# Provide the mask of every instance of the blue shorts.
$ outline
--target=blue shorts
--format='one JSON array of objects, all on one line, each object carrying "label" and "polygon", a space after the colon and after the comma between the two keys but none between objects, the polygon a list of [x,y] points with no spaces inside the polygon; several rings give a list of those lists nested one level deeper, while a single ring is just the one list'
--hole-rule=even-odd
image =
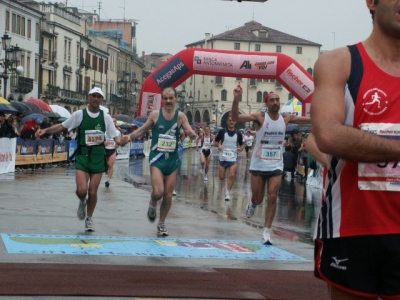
[{"label": "blue shorts", "polygon": [[234,165],[237,164],[237,161],[232,161],[234,162],[228,161],[221,161],[220,160],[219,165],[226,169],[229,168]]}]

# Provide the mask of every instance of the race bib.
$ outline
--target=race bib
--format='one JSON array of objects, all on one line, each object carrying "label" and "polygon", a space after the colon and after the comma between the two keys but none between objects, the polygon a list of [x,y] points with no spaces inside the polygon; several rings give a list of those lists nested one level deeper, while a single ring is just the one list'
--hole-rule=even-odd
[{"label": "race bib", "polygon": [[224,149],[222,153],[222,157],[226,158],[227,159],[234,159],[236,156],[236,152],[234,150],[228,149]]},{"label": "race bib", "polygon": [[[358,163],[358,186],[360,190],[370,190],[393,191],[400,191],[400,162],[383,162],[381,163]],[[365,123],[360,125],[360,129],[376,134],[382,137],[393,139],[400,139],[400,124],[384,123]]]},{"label": "race bib", "polygon": [[116,144],[114,140],[112,139],[110,140],[106,140],[104,144],[106,149],[114,149],[116,148]]},{"label": "race bib", "polygon": [[266,160],[279,160],[281,159],[281,155],[282,149],[279,145],[271,145],[265,144],[267,145],[262,145],[261,158],[261,159]]},{"label": "race bib", "polygon": [[86,130],[85,133],[85,140],[86,146],[91,146],[100,145],[104,143],[105,139],[104,133],[102,131],[98,130]]},{"label": "race bib", "polygon": [[207,149],[211,149],[211,143],[204,143],[203,146],[203,148],[209,150]]},{"label": "race bib", "polygon": [[246,144],[247,147],[251,147],[252,145],[252,141],[247,141]]},{"label": "race bib", "polygon": [[176,138],[175,136],[167,135],[160,134],[158,139],[157,150],[161,152],[174,152],[176,148]]}]

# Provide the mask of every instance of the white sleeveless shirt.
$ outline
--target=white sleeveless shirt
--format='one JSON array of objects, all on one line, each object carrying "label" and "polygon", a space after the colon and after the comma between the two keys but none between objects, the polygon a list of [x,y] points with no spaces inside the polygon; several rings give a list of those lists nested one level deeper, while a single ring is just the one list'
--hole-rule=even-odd
[{"label": "white sleeveless shirt", "polygon": [[256,133],[256,142],[250,164],[249,170],[253,171],[266,171],[283,170],[283,143],[285,135],[286,124],[282,116],[280,114],[278,120],[272,120],[266,112],[265,114],[264,122],[261,127]]}]

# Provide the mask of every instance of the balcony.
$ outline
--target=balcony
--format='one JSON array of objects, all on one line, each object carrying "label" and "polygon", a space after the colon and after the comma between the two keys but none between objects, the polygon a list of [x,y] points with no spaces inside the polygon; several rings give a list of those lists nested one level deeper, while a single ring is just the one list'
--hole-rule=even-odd
[{"label": "balcony", "polygon": [[49,96],[49,98],[51,98],[58,97],[59,95],[60,88],[59,86],[55,86],[48,84],[44,86],[42,86],[42,92],[45,96]]},{"label": "balcony", "polygon": [[13,75],[10,77],[11,81],[11,90],[14,92],[16,92],[24,94],[30,93],[33,89],[33,79],[15,75]]}]

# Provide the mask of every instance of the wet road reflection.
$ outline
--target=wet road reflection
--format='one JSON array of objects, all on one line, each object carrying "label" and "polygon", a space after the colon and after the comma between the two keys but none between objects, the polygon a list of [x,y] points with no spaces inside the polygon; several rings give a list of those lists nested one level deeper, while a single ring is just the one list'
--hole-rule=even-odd
[{"label": "wet road reflection", "polygon": [[[259,206],[251,219],[247,219],[244,214],[247,204],[251,198],[249,164],[246,160],[244,150],[239,156],[238,169],[234,186],[231,192],[231,199],[228,203],[224,199],[224,183],[218,179],[218,157],[215,148],[208,175],[208,181],[204,181],[201,169],[199,153],[192,149],[181,152],[182,165],[180,169],[176,186],[176,196],[173,201],[196,206],[200,209],[221,215],[234,220],[240,220],[251,226],[258,227],[263,227],[266,202]],[[289,239],[310,242],[313,234],[322,190],[316,187],[305,185],[295,180],[288,180],[283,178],[278,197],[278,207],[273,226],[275,233]],[[150,190],[150,172],[148,158],[144,157],[130,158],[129,169],[130,175],[134,175],[142,179],[145,183],[142,188]]]}]

